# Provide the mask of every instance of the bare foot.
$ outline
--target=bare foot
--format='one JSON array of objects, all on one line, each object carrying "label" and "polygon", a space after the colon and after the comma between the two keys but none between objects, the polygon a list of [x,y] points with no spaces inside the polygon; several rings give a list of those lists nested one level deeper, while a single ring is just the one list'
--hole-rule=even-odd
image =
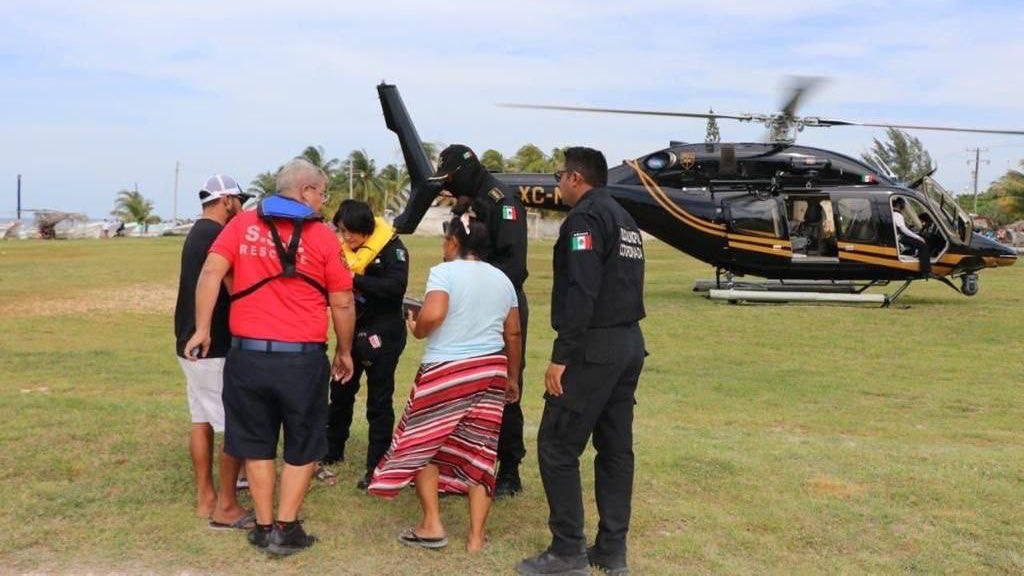
[{"label": "bare foot", "polygon": [[445,536],[446,532],[442,524],[430,526],[428,527],[421,523],[414,528],[414,534],[417,536],[427,538],[437,538]]},{"label": "bare foot", "polygon": [[487,537],[475,538],[471,536],[467,538],[466,545],[466,551],[470,553],[477,553],[483,550],[487,542]]},{"label": "bare foot", "polygon": [[209,518],[214,511],[217,503],[217,494],[211,490],[207,493],[201,491],[197,492],[196,516],[200,518]]}]

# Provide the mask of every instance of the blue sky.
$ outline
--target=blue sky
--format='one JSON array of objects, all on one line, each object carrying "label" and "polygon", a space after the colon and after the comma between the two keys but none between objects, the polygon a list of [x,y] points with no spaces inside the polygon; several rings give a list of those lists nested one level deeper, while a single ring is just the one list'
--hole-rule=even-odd
[{"label": "blue sky", "polygon": [[[398,85],[423,138],[442,143],[462,142],[481,150],[492,147],[509,155],[527,141],[546,149],[578,143],[601,148],[613,164],[661,148],[670,140],[702,141],[704,121],[571,114],[497,108],[493,104],[506,101],[691,111],[770,112],[780,106],[786,75],[823,75],[831,79],[802,105],[802,114],[861,121],[1024,129],[1024,4],[992,1],[760,0],[610,2],[540,0],[494,3],[460,0],[431,3],[380,0],[360,6],[334,1],[136,1],[14,0],[0,5],[5,28],[0,44],[0,218],[14,216],[16,174],[23,174],[23,206],[78,211],[101,218],[111,210],[117,191],[137,185],[165,219],[172,215],[175,161],[181,161],[177,216],[197,215],[196,190],[209,175],[223,171],[244,183],[316,143],[336,158],[362,147],[381,165],[401,160],[396,139],[384,126],[374,86],[383,79]],[[970,186],[967,148],[988,147],[979,177],[981,189],[1024,157],[1024,137],[916,132],[939,165],[938,179],[955,192]],[[799,142],[858,156],[883,130],[863,128],[805,130]],[[723,140],[760,140],[761,128],[721,121]]]}]

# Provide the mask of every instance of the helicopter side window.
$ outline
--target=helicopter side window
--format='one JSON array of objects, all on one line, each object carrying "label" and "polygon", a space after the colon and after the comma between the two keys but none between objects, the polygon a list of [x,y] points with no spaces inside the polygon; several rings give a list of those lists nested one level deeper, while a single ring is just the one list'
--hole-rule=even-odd
[{"label": "helicopter side window", "polygon": [[752,196],[745,196],[734,200],[729,204],[730,214],[730,226],[735,231],[761,236],[777,238],[784,236],[783,225],[777,201],[773,198],[767,199],[762,199]]},{"label": "helicopter side window", "polygon": [[839,217],[838,239],[843,241],[877,243],[879,238],[878,219],[873,216],[871,200],[865,198],[841,198],[836,201]]}]

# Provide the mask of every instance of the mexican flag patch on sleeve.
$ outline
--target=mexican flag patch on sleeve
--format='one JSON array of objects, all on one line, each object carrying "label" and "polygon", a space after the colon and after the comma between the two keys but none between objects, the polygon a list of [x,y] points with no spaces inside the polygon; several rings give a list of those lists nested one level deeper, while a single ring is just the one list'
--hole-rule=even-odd
[{"label": "mexican flag patch on sleeve", "polygon": [[572,235],[570,243],[570,247],[571,251],[575,251],[592,250],[592,238],[590,232],[577,232]]},{"label": "mexican flag patch on sleeve", "polygon": [[397,261],[401,262],[405,262],[406,260],[406,254],[404,249],[398,248],[395,252],[396,257]]},{"label": "mexican flag patch on sleeve", "polygon": [[502,206],[502,220],[514,221],[518,220],[518,217],[514,207],[512,206]]}]

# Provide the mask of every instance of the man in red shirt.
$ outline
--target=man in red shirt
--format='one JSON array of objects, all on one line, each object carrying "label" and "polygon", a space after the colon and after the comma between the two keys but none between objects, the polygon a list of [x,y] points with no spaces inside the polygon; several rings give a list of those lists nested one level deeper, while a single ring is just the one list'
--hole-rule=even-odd
[{"label": "man in red shirt", "polygon": [[[312,545],[317,538],[306,534],[297,517],[317,461],[325,455],[328,384],[331,377],[345,382],[352,374],[351,344],[355,317],[350,272],[341,261],[336,236],[319,218],[327,181],[324,171],[305,160],[296,159],[286,163],[277,176],[278,194],[261,201],[258,211],[243,212],[227,224],[211,248],[198,282],[196,293],[196,332],[184,348],[190,359],[204,357],[210,345],[210,321],[219,286],[226,275],[233,275],[229,322],[233,339],[224,370],[225,452],[245,460],[258,523],[249,536],[250,543],[275,555],[293,554]],[[277,437],[284,425],[284,460],[276,521],[272,522]],[[327,363],[326,351],[328,305],[338,343],[332,366]]]}]

